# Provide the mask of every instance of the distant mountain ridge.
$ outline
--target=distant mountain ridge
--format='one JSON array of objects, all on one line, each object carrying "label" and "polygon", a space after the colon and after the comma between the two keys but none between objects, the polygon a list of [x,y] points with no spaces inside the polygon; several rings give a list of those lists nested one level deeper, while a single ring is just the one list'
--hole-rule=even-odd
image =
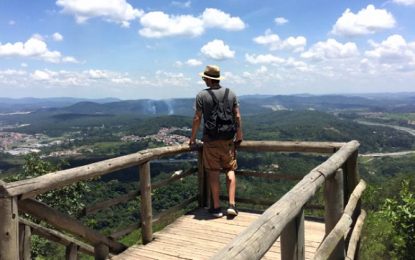
[{"label": "distant mountain ridge", "polygon": [[[65,98],[58,98],[38,99],[34,98],[14,99],[0,98],[0,112],[7,112],[24,111],[29,108],[37,113],[68,114],[72,113],[79,114],[134,114],[138,116],[181,115],[188,116],[194,114],[194,98],[169,99],[161,100],[142,99],[138,100],[122,100],[110,98],[93,100],[89,99]],[[415,112],[415,93],[396,94],[390,95],[381,93],[377,94],[362,94],[362,96],[352,95],[311,95],[307,94],[295,95],[249,95],[240,97],[241,111],[245,114],[255,114],[268,111],[289,110],[309,110],[330,111],[353,110],[407,112]]]}]

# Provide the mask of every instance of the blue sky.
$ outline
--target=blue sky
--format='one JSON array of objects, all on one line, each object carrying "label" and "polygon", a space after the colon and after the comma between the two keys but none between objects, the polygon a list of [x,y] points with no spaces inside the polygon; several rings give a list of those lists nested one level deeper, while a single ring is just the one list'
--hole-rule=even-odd
[{"label": "blue sky", "polygon": [[232,88],[238,95],[255,94],[294,94],[301,93],[322,94],[345,93],[396,92],[415,91],[415,0],[367,1],[343,1],[315,0],[280,1],[264,0],[196,1],[82,0],[40,0],[36,1],[14,0],[0,0],[0,88],[2,97],[55,97],[66,96],[91,98],[114,97],[126,99],[194,97],[204,86],[198,75],[209,64],[219,65],[224,78],[221,85]]}]

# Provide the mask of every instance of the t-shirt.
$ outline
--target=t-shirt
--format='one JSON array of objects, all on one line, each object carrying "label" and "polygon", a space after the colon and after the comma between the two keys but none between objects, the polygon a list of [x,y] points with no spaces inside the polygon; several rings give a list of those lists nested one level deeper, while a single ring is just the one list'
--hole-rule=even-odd
[{"label": "t-shirt", "polygon": [[[202,111],[204,121],[209,121],[209,117],[214,107],[214,102],[211,96],[208,92],[207,89],[203,89],[205,90],[200,91],[196,97],[195,108],[196,106],[196,111]],[[229,104],[234,108],[239,106],[239,102],[237,97],[233,91],[229,90],[228,99],[228,104]],[[217,100],[222,101],[224,97],[226,88],[222,87],[216,89],[212,88],[211,89]],[[203,139],[207,141],[207,136],[203,133]],[[209,138],[210,141],[213,138]]]}]

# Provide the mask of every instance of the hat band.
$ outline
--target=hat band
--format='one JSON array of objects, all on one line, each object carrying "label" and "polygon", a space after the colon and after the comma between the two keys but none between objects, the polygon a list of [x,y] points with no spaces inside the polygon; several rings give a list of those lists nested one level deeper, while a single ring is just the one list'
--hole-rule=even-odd
[{"label": "hat band", "polygon": [[215,74],[215,75],[205,72],[204,71],[204,75],[207,76],[215,78],[219,78],[220,76],[221,75]]}]

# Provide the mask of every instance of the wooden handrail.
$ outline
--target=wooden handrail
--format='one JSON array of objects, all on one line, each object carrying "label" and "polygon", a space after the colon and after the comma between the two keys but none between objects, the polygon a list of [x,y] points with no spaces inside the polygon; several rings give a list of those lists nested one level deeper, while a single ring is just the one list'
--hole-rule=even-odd
[{"label": "wooden handrail", "polygon": [[32,215],[39,219],[44,220],[53,226],[66,231],[72,234],[79,236],[83,238],[91,244],[96,245],[101,243],[109,246],[111,252],[116,253],[121,252],[126,249],[126,246],[116,241],[111,240],[98,232],[87,227],[78,221],[69,217],[55,209],[51,208],[45,204],[32,199],[27,199],[19,201],[19,211]]},{"label": "wooden handrail", "polygon": [[277,239],[286,225],[297,216],[306,202],[310,199],[325,180],[344,164],[349,156],[358,149],[359,145],[358,141],[351,141],[343,146],[327,160],[315,168],[308,174],[293,188],[269,208],[241,234],[234,239],[214,256],[213,259],[259,259],[264,255]]},{"label": "wooden handrail", "polygon": [[[86,215],[94,213],[100,210],[108,208],[118,204],[127,202],[135,198],[140,195],[140,190],[134,191],[109,199],[97,202],[89,206],[86,206],[83,210],[83,214]],[[178,173],[180,174],[171,175],[168,179],[157,182],[152,184],[151,187],[152,190],[165,186],[182,178],[189,176],[193,174],[197,171],[197,168],[191,168],[184,172]]]},{"label": "wooden handrail", "polygon": [[350,197],[350,199],[345,208],[344,212],[342,216],[333,229],[323,241],[320,245],[316,252],[314,259],[319,260],[328,259],[328,258],[339,241],[345,234],[350,228],[353,222],[352,216],[355,211],[356,207],[361,196],[366,187],[365,181],[361,180],[354,190]]},{"label": "wooden handrail", "polygon": [[365,218],[366,218],[366,211],[362,209],[360,214],[356,222],[354,229],[353,229],[349,245],[347,250],[346,259],[348,260],[352,260],[354,259],[356,254],[356,250],[358,249],[358,245],[360,240],[360,236]]},{"label": "wooden handrail", "polygon": [[[63,219],[67,223],[60,224],[55,217],[48,217],[46,212],[62,216],[50,208],[46,207],[44,212],[38,212],[41,207],[31,197],[81,181],[101,176],[115,171],[133,166],[139,166],[141,191],[133,192],[126,195],[121,199],[110,199],[110,205],[121,202],[141,194],[141,213],[143,242],[148,244],[152,239],[152,224],[160,219],[158,215],[155,220],[151,208],[151,189],[163,186],[192,173],[186,172],[181,176],[175,176],[151,185],[149,165],[150,161],[161,157],[194,151],[199,151],[198,158],[199,206],[206,206],[209,192],[203,167],[201,148],[202,144],[190,147],[186,144],[174,146],[149,149],[139,152],[70,169],[54,172],[34,178],[10,183],[0,182],[0,206],[6,208],[18,203],[20,210],[44,219],[59,228],[80,236],[93,244],[95,257],[104,258],[108,253],[108,249],[115,253],[122,251],[125,246],[92,230],[86,230],[75,220]],[[290,246],[288,251],[283,252],[286,257],[294,256],[301,257],[298,251],[304,245],[301,241],[303,220],[303,209],[305,205],[325,180],[334,174],[333,172],[342,167],[348,179],[345,180],[345,199],[356,185],[359,178],[356,169],[357,150],[360,144],[355,140],[347,143],[335,142],[298,142],[264,141],[244,141],[238,149],[242,151],[283,152],[333,154],[326,161],[312,170],[293,188],[267,210],[239,236],[213,257],[217,259],[260,259],[272,245],[283,230],[287,234],[294,230],[299,231],[295,242],[300,244],[295,247]],[[275,179],[298,179],[298,177],[278,174],[268,174],[246,171],[239,171],[240,176],[251,176]],[[196,199],[196,197],[184,201],[180,204],[165,212],[165,214]],[[10,227],[17,224],[15,220],[2,220],[0,215],[0,224],[4,223]],[[8,242],[0,246],[0,249],[12,244],[15,251],[14,244]],[[126,230],[123,230],[113,235],[116,237]],[[285,245],[290,245],[292,240],[286,240]],[[355,207],[360,210],[360,204]],[[33,202],[36,207],[32,210]],[[67,247],[75,245],[72,243]]]},{"label": "wooden handrail", "polygon": [[[186,144],[181,145],[157,148],[149,149],[135,153],[82,166],[50,173],[38,177],[0,185],[0,197],[8,197],[19,196],[20,199],[31,198],[48,191],[72,184],[80,181],[95,178],[122,169],[141,164],[145,162],[165,156],[178,154],[192,151],[200,149],[203,146],[200,144],[191,148]],[[248,151],[290,152],[321,153],[332,153],[339,149],[345,143],[333,142],[290,142],[268,141],[244,141],[238,149]]]},{"label": "wooden handrail", "polygon": [[85,243],[68,236],[58,231],[47,228],[22,218],[19,218],[19,223],[26,225],[32,228],[32,233],[43,237],[60,244],[65,246],[69,246],[70,244],[74,244],[78,246],[81,252],[94,256],[94,248],[88,244]]}]

